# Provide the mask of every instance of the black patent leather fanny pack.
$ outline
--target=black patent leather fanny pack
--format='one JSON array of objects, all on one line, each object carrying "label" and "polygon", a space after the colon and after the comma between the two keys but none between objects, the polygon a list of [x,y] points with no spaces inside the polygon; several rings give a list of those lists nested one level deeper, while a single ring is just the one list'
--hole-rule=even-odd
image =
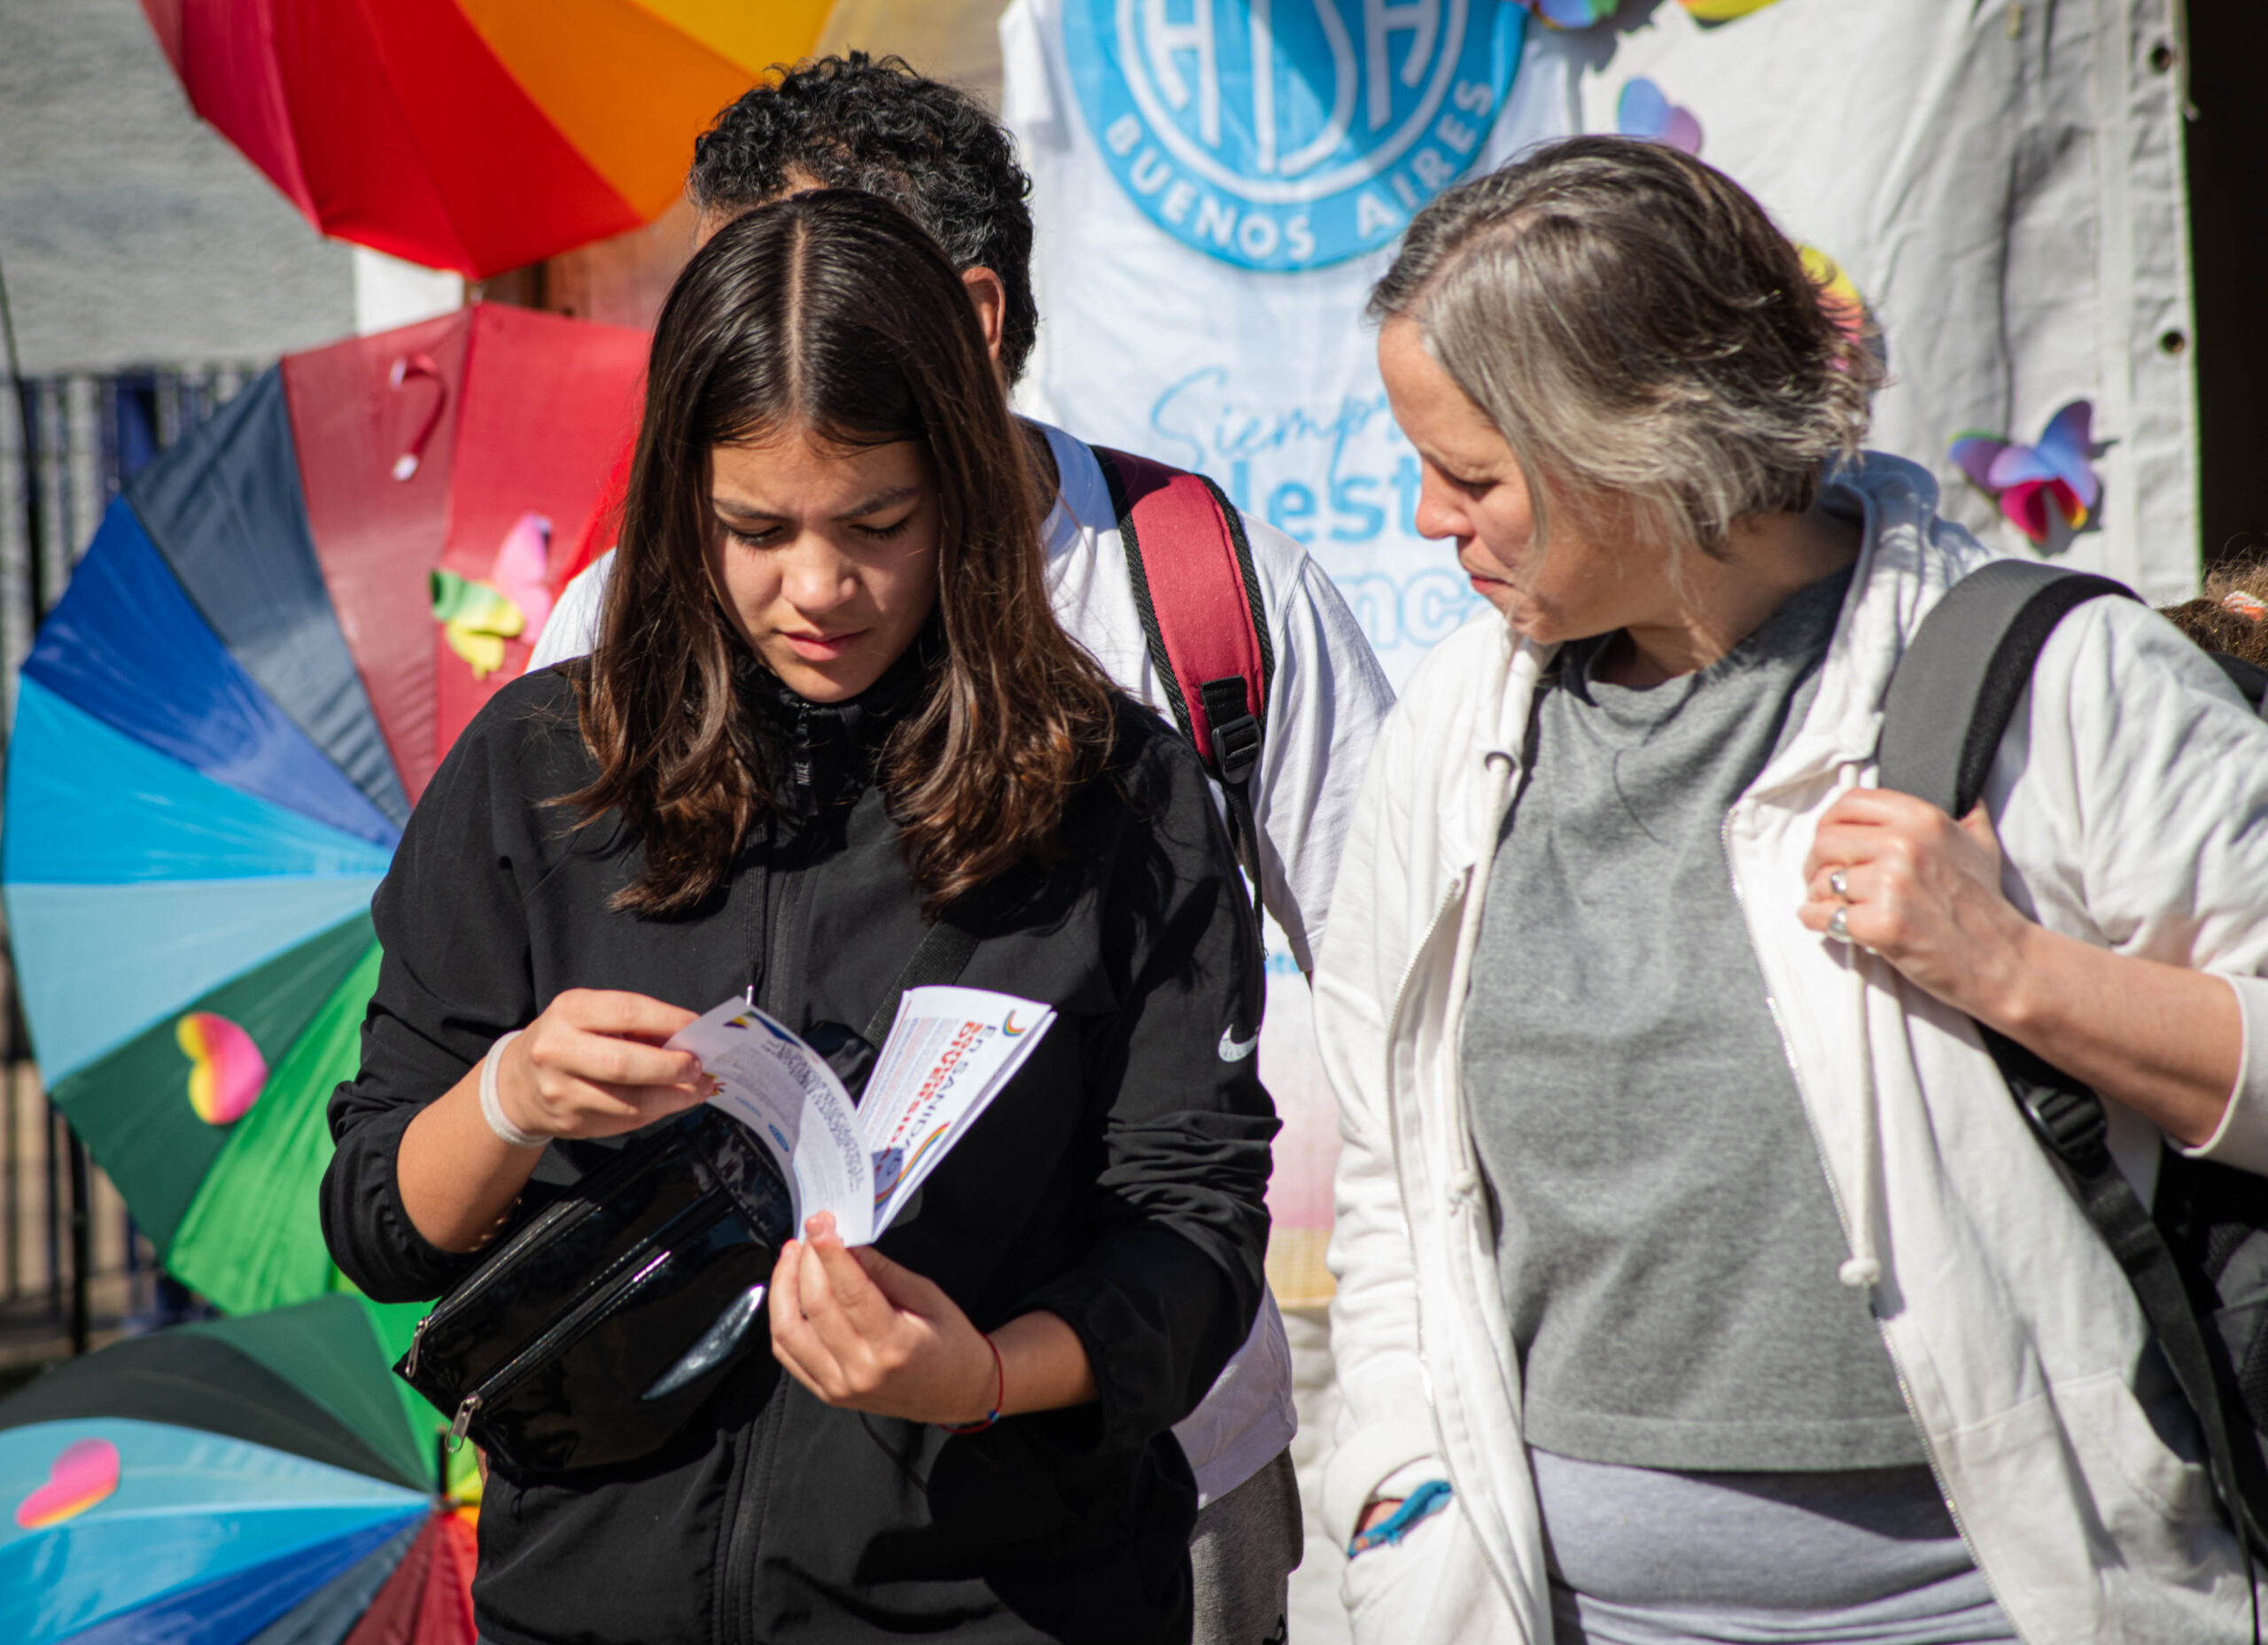
[{"label": "black patent leather fanny pack", "polygon": [[[703,1105],[586,1178],[504,1243],[421,1323],[396,1370],[440,1410],[452,1413],[451,1445],[469,1438],[512,1474],[557,1473],[633,1462],[665,1445],[718,1388],[726,1368],[767,1341],[764,1287],[794,1224],[792,1195],[770,1153],[736,1121]],[[979,944],[956,903],[941,912],[874,1012],[862,1044],[881,1044],[906,989],[955,982]]]},{"label": "black patent leather fanny pack", "polygon": [[764,1288],[792,1225],[792,1199],[768,1152],[732,1120],[703,1106],[585,1179],[497,1249],[421,1323],[396,1371],[452,1419],[451,1444],[469,1438],[512,1474],[555,1473],[633,1462],[667,1443],[720,1385],[726,1369],[768,1340]]}]

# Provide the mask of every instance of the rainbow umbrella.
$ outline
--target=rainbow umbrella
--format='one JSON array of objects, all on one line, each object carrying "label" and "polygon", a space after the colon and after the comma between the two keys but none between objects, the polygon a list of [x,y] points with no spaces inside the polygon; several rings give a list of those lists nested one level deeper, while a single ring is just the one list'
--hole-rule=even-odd
[{"label": "rainbow umbrella", "polygon": [[654,221],[679,197],[695,135],[773,65],[808,54],[830,7],[824,0],[142,0],[154,31],[198,113],[225,134],[321,231],[423,264],[480,279]]},{"label": "rainbow umbrella", "polygon": [[23,668],[9,759],[0,878],[30,1037],[48,1090],[116,1183],[171,1272],[231,1313],[300,1300],[338,1285],[317,1229],[314,1186],[332,1150],[322,1113],[331,1090],[356,1069],[359,1028],[378,964],[367,907],[409,809],[456,734],[492,693],[521,671],[555,592],[550,539],[577,540],[633,416],[645,345],[641,334],[493,306],[289,357],[132,480],[111,510]]},{"label": "rainbow umbrella", "polygon": [[[53,1370],[0,1407],[0,1639],[26,1645],[67,1639],[82,1645],[233,1645],[257,1638],[266,1645],[338,1645],[351,1638],[413,1645],[471,1645],[472,1510],[436,1480],[435,1413],[387,1370],[418,1309],[381,1308],[358,1298],[333,1296],[278,1312],[187,1326],[127,1341]],[[457,1469],[461,1489],[477,1497],[468,1467]]]}]

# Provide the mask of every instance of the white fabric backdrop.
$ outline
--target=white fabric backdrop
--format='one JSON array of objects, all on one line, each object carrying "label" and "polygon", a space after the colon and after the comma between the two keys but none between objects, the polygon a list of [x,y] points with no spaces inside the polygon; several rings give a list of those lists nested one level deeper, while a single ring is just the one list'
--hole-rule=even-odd
[{"label": "white fabric backdrop", "polygon": [[[1463,169],[1493,167],[1543,137],[1615,128],[1623,89],[1643,75],[1698,122],[1702,155],[1752,190],[1790,234],[1839,264],[1882,326],[1893,381],[1876,400],[1874,444],[1930,465],[1956,517],[2010,549],[2026,545],[1949,462],[1947,443],[1968,430],[2031,442],[2068,400],[2092,400],[2104,497],[2090,528],[2058,548],[2068,563],[2121,577],[2159,602],[2193,593],[2197,576],[2194,394],[2175,14],[2168,0],[1786,0],[1711,27],[1670,0],[1627,0],[1609,20],[1573,33],[1542,26],[1505,0],[1014,0],[1001,19],[1002,110],[1033,175],[1041,342],[1021,393],[1025,408],[1083,437],[1207,471],[1241,504],[1301,539],[1340,584],[1394,679],[1476,608],[1451,556],[1410,529],[1417,467],[1386,413],[1360,309],[1406,214]],[[1271,1198],[1283,1242],[1312,1254],[1326,1229],[1336,1114],[1308,1043],[1312,1018],[1295,977],[1273,975],[1263,1070],[1287,1121]],[[1335,1637],[1333,1552],[1313,1540],[1294,1614],[1296,1639]],[[1324,1440],[1313,1425],[1328,1382],[1308,1364],[1303,1463]],[[1320,1320],[1293,1321],[1298,1349],[1321,1354]],[[1280,1285],[1313,1264],[1270,1262]]]}]

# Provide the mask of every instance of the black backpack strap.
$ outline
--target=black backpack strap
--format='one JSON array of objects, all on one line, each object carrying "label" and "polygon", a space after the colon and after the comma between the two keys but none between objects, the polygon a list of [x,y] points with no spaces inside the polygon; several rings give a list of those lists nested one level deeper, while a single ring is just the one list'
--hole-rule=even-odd
[{"label": "black backpack strap", "polygon": [[2092,1224],[2124,1271],[2164,1359],[2198,1423],[2213,1484],[2247,1549],[2248,1565],[2254,1554],[2268,1558],[2268,1467],[2224,1338],[2200,1318],[2194,1292],[2162,1230],[2112,1158],[2107,1143],[2107,1116],[2098,1094],[2018,1044],[1980,1024],[1978,1028],[2019,1106]]},{"label": "black backpack strap", "polygon": [[2016,704],[2028,685],[2039,654],[2062,616],[2085,601],[2106,595],[2135,596],[2112,579],[2017,559],[1990,562],[1955,585],[1928,614],[1897,665],[1885,701],[1878,759],[1880,785],[1925,798],[1958,819],[1975,806]]},{"label": "black backpack strap", "polygon": [[2268,670],[2229,653],[2212,651],[2206,653],[2235,687],[2242,697],[2257,710],[2268,698]]},{"label": "black backpack strap", "polygon": [[[1928,614],[1899,662],[1887,693],[1878,755],[1878,786],[1927,799],[1956,819],[1965,815],[1980,797],[1996,752],[2043,648],[2062,617],[2088,599],[2133,594],[2111,579],[2021,560],[1992,561],[1954,586]],[[2199,1318],[2188,1284],[2159,1228],[2110,1156],[2102,1099],[2093,1090],[1984,1024],[1977,1025],[2022,1113],[2126,1276],[2164,1358],[2199,1423],[2212,1479],[2250,1557],[2268,1554],[2268,1474],[2225,1348]]]},{"label": "black backpack strap", "polygon": [[879,1051],[892,1025],[904,994],[919,987],[949,985],[957,982],[979,945],[979,939],[956,918],[957,904],[942,911],[878,1005],[863,1035],[868,1044]]}]

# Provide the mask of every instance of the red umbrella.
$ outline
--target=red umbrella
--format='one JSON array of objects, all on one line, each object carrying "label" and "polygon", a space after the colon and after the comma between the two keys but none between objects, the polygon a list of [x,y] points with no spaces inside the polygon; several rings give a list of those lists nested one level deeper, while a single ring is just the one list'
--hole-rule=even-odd
[{"label": "red umbrella", "polygon": [[808,53],[829,6],[822,0],[141,0],[157,35],[198,113],[222,131],[322,231],[429,266],[481,279],[652,221],[678,197],[694,136],[773,63]]},{"label": "red umbrella", "polygon": [[558,548],[579,541],[595,504],[594,491],[635,423],[647,338],[641,333],[487,304],[443,318],[285,358],[282,367],[309,530],[342,630],[408,798],[415,800],[454,739],[489,695],[524,668],[543,613],[524,609],[524,626],[488,662],[445,629],[437,635],[431,570],[496,586],[507,542],[533,516],[555,546],[534,555],[535,574],[554,594],[568,569]]}]

